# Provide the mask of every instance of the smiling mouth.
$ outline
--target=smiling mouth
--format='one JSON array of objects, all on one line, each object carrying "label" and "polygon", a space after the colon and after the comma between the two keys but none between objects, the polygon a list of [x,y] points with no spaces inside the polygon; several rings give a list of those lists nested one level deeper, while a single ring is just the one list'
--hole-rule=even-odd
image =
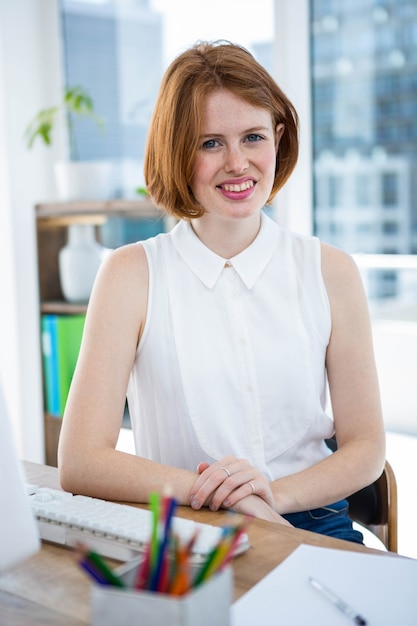
[{"label": "smiling mouth", "polygon": [[225,191],[232,192],[241,192],[246,190],[252,188],[255,184],[253,180],[248,180],[244,182],[239,184],[227,184],[219,185],[219,187]]}]

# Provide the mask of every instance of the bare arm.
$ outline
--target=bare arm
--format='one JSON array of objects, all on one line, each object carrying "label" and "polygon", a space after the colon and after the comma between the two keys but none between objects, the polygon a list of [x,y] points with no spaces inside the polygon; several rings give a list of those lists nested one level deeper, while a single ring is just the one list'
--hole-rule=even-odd
[{"label": "bare arm", "polygon": [[[281,514],[311,509],[329,504],[347,496],[372,482],[382,473],[385,457],[385,438],[367,303],[358,271],[351,257],[330,246],[322,245],[322,269],[331,307],[332,329],[326,360],[338,448],[337,452],[308,469],[270,483],[243,459],[226,459],[204,470],[190,492],[198,503],[212,495],[212,507],[231,506],[252,493],[251,482],[256,488],[256,493]],[[224,470],[219,471],[218,465],[229,467],[232,475],[228,476]]]},{"label": "bare arm", "polygon": [[189,504],[188,493],[198,474],[167,466],[115,450],[124,409],[128,380],[146,317],[148,286],[148,269],[145,252],[140,245],[135,244],[116,250],[104,261],[97,277],[89,303],[82,345],[64,416],[58,452],[59,475],[62,487],[69,491],[109,499],[128,501],[147,502],[151,491],[156,490],[161,491],[168,483],[181,504]]}]

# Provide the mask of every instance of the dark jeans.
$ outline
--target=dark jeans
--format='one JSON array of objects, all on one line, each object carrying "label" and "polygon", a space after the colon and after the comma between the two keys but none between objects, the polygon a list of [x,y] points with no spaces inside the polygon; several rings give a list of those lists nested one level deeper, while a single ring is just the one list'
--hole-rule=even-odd
[{"label": "dark jeans", "polygon": [[337,502],[331,505],[311,510],[283,515],[291,524],[297,528],[314,532],[337,538],[362,544],[363,542],[363,534],[352,528],[352,521],[348,514],[348,501],[344,499]]}]

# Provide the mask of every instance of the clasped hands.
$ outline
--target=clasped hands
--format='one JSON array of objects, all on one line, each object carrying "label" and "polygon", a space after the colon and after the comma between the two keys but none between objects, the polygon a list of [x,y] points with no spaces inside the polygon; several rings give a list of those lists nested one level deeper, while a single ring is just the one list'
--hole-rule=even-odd
[{"label": "clasped hands", "polygon": [[290,525],[275,509],[275,501],[270,484],[262,474],[245,459],[239,459],[233,456],[228,456],[212,464],[205,462],[200,463],[197,469],[199,476],[191,489],[189,498],[191,507],[198,510],[203,506],[209,506],[210,510],[215,511],[221,508],[230,508],[243,514],[283,524]]}]

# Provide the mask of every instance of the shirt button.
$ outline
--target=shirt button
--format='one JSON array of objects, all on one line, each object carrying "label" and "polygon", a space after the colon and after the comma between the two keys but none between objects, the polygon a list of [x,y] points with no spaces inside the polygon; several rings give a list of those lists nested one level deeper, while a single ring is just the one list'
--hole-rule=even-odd
[{"label": "shirt button", "polygon": [[247,390],[248,392],[252,392],[253,390],[253,385],[249,384],[247,386]]},{"label": "shirt button", "polygon": [[259,446],[261,443],[261,439],[259,437],[255,437],[254,439],[253,437],[253,445]]},{"label": "shirt button", "polygon": [[239,343],[242,345],[245,345],[246,343],[245,337],[244,339],[243,337],[239,339]]}]

